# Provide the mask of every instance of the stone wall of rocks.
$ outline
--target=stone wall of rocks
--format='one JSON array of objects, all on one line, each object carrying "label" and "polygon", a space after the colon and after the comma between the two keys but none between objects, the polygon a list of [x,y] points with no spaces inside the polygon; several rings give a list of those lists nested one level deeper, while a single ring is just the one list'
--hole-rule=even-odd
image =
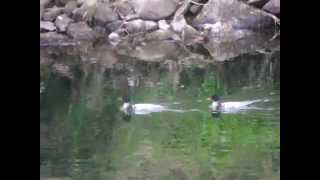
[{"label": "stone wall of rocks", "polygon": [[93,45],[99,42],[108,43],[118,54],[132,54],[133,57],[146,60],[172,53],[179,47],[187,51],[195,47],[203,46],[214,60],[223,61],[237,56],[241,54],[263,49],[278,48],[279,44],[280,28],[280,0],[167,0],[40,0],[40,47],[61,46],[76,46],[84,43]]}]

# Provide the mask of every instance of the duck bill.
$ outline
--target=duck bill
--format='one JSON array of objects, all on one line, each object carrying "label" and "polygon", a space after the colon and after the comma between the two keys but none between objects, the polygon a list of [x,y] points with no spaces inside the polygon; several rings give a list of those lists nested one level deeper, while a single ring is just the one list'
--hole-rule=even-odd
[{"label": "duck bill", "polygon": [[211,97],[208,97],[207,100],[210,101],[211,101]]}]

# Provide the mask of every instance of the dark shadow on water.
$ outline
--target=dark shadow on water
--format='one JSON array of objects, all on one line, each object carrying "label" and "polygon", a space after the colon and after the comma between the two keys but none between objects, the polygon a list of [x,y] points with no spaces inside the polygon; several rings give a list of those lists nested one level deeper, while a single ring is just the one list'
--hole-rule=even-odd
[{"label": "dark shadow on water", "polygon": [[123,120],[127,122],[130,122],[132,117],[132,115],[129,115],[123,114],[122,117]]},{"label": "dark shadow on water", "polygon": [[218,120],[222,119],[221,112],[212,112],[211,114],[214,119],[220,119]]}]

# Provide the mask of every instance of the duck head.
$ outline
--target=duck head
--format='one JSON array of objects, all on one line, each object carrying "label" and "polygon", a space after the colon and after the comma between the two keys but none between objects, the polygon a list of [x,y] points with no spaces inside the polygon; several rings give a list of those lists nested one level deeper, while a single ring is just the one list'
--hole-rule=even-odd
[{"label": "duck head", "polygon": [[208,98],[212,102],[210,106],[209,107],[211,111],[212,116],[215,117],[219,117],[221,112],[222,112],[222,105],[220,101],[220,97],[217,95],[212,95],[212,96]]},{"label": "duck head", "polygon": [[213,95],[209,97],[208,96],[208,100],[210,100],[214,102],[220,101],[220,97],[217,95]]},{"label": "duck head", "polygon": [[212,101],[219,101],[220,99],[221,98],[217,95],[212,95],[211,98]]},{"label": "duck head", "polygon": [[123,96],[122,98],[123,104],[121,108],[120,109],[126,116],[130,116],[134,113],[134,109],[132,104],[130,102],[130,97],[128,96]]}]

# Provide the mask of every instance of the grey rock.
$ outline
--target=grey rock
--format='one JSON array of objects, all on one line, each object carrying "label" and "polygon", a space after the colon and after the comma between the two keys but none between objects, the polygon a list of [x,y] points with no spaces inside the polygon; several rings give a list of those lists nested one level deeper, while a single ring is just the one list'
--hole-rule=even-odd
[{"label": "grey rock", "polygon": [[161,29],[154,31],[146,34],[145,36],[145,40],[148,41],[159,41],[172,39],[172,37],[174,33],[175,32],[173,32],[169,30],[166,30]]},{"label": "grey rock", "polygon": [[65,35],[61,34],[60,34],[56,32],[48,32],[46,33],[40,33],[40,47],[61,46],[66,46],[75,44],[71,41],[72,40]]},{"label": "grey rock", "polygon": [[199,32],[191,26],[190,25],[186,25],[183,30],[181,34],[181,38],[183,43],[186,45],[191,45],[196,43],[200,43],[203,42],[204,38],[200,32]]},{"label": "grey rock", "polygon": [[74,19],[76,21],[85,21],[87,22],[92,21],[97,7],[97,0],[85,0],[82,5],[78,8],[77,8],[72,11],[72,19]]},{"label": "grey rock", "polygon": [[261,8],[269,1],[271,0],[248,0],[247,2],[248,4],[258,8]]},{"label": "grey rock", "polygon": [[60,5],[63,6],[64,6],[68,3],[73,1],[76,2],[76,0],[55,0],[55,3]]},{"label": "grey rock", "polygon": [[59,16],[56,19],[55,24],[59,31],[60,32],[65,32],[68,26],[72,21],[73,23],[73,20],[66,15],[64,14]]},{"label": "grey rock", "polygon": [[127,22],[124,23],[124,27],[128,33],[132,34],[136,33],[141,32],[144,30],[144,21],[140,19],[136,19],[138,20],[134,20]]},{"label": "grey rock", "polygon": [[80,8],[77,8],[72,11],[72,16],[71,14],[72,19],[76,20],[74,21],[79,21],[83,20],[83,16],[84,10]]},{"label": "grey rock", "polygon": [[114,21],[110,23],[107,24],[106,27],[107,28],[109,32],[113,32],[120,28],[120,26],[124,23],[120,20],[115,20],[117,21]]},{"label": "grey rock", "polygon": [[40,21],[40,32],[47,31],[55,31],[56,29],[55,25],[54,24],[54,23],[47,21]]},{"label": "grey rock", "polygon": [[53,0],[40,0],[40,5],[46,6],[48,4]]},{"label": "grey rock", "polygon": [[97,34],[84,22],[78,22],[76,23],[71,23],[67,28],[67,34],[74,39],[78,40],[82,40],[93,41],[97,38]]},{"label": "grey rock", "polygon": [[157,29],[158,28],[158,24],[156,22],[152,21],[146,21],[139,19],[135,19],[137,20],[134,20],[124,23],[124,27],[128,33],[132,33],[132,34],[136,33],[145,32]]},{"label": "grey rock", "polygon": [[73,10],[77,8],[77,2],[75,1],[69,1],[65,6],[63,10],[63,13],[67,14],[68,16],[72,15]]},{"label": "grey rock", "polygon": [[178,6],[178,1],[176,0],[134,0],[132,1],[135,11],[140,18],[146,20],[159,20],[164,19],[168,17],[174,13]]},{"label": "grey rock", "polygon": [[85,0],[77,0],[77,5],[80,6],[84,3]]},{"label": "grey rock", "polygon": [[44,9],[52,0],[40,0],[40,19],[41,21]]},{"label": "grey rock", "polygon": [[113,2],[113,6],[116,12],[120,17],[122,19],[129,19],[128,16],[135,14],[133,5],[128,1],[126,0],[119,0],[114,3]]},{"label": "grey rock", "polygon": [[95,21],[99,24],[105,24],[119,19],[118,16],[110,6],[109,4],[105,3],[97,3],[97,7],[95,11],[94,17]]},{"label": "grey rock", "polygon": [[181,33],[185,27],[186,26],[188,25],[184,17],[179,17],[181,18],[178,18],[174,20],[171,22],[171,26],[173,30],[174,31],[178,33]]},{"label": "grey rock", "polygon": [[106,33],[106,29],[104,27],[97,25],[93,27],[93,30],[99,34],[101,35],[105,35]]},{"label": "grey rock", "polygon": [[210,39],[209,37],[209,42],[204,45],[205,47],[210,53],[213,58],[218,61],[224,61],[238,56],[242,54],[253,53],[260,49],[263,49],[267,47],[271,49],[277,48],[276,47],[279,42],[277,39],[277,43],[271,43],[268,41],[272,38],[273,34],[261,32],[261,33],[248,30],[230,30],[223,33],[219,33],[211,34]]},{"label": "grey rock", "polygon": [[170,25],[168,24],[166,20],[160,20],[159,22],[158,20],[158,25],[159,29],[166,30],[170,29]]},{"label": "grey rock", "polygon": [[201,6],[197,5],[192,5],[189,10],[191,13],[196,14],[200,11]]},{"label": "grey rock", "polygon": [[[193,21],[192,24],[195,26],[202,24],[208,23],[213,24],[217,22],[229,23],[234,24],[239,22],[237,21],[246,21],[246,19],[251,19],[249,20],[253,22],[252,26],[259,27],[260,27],[260,25],[264,23],[264,21],[268,19],[273,19],[270,17],[268,17],[264,14],[257,10],[257,9],[237,0],[227,0],[229,1],[221,0],[209,0],[208,5],[204,6],[200,13],[197,16]],[[255,22],[251,20],[256,19]],[[268,24],[271,26],[274,24]]]},{"label": "grey rock", "polygon": [[264,5],[262,9],[266,11],[276,15],[280,15],[280,0],[271,0],[266,4]]},{"label": "grey rock", "polygon": [[261,49],[268,45],[269,41],[275,32],[270,30],[274,28],[275,24],[273,19],[255,8],[237,0],[230,0],[226,1],[222,0],[209,0],[208,5],[204,6],[200,13],[197,16],[192,23],[196,27],[200,29],[203,28],[207,38],[207,42],[204,46],[215,60],[222,61],[241,55],[241,54],[254,52],[258,49]]},{"label": "grey rock", "polygon": [[158,29],[158,23],[153,21],[144,21],[145,23],[145,30],[148,31],[152,31]]},{"label": "grey rock", "polygon": [[110,44],[114,46],[118,45],[121,40],[121,39],[120,35],[114,32],[112,33],[110,33],[108,37]]},{"label": "grey rock", "polygon": [[232,25],[235,30],[242,29],[246,29],[255,31],[259,31],[269,29],[274,27],[275,26],[275,22],[274,21],[271,17],[267,16],[258,15],[256,16],[249,16],[245,18],[241,19],[237,19],[237,20],[232,22]]},{"label": "grey rock", "polygon": [[58,15],[59,15],[63,12],[63,8],[60,8],[56,6],[51,7],[53,8],[48,8],[44,10],[43,15],[43,20],[48,21],[54,21]]}]

